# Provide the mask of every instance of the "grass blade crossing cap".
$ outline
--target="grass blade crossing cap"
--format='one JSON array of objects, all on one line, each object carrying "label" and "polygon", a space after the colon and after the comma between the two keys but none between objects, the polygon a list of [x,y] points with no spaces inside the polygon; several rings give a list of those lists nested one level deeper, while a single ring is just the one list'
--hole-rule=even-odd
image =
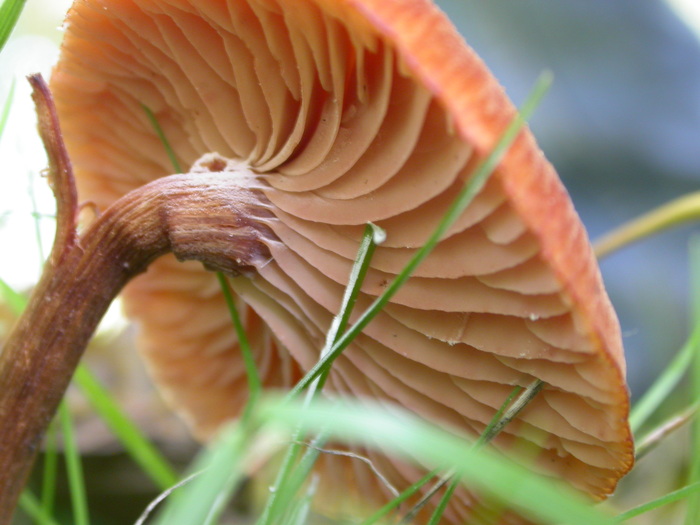
[{"label": "grass blade crossing cap", "polygon": [[[426,239],[475,167],[490,151],[515,113],[503,90],[441,12],[428,0],[77,0],[68,15],[61,58],[51,80],[81,197],[104,208],[127,192],[174,170],[141,105],[153,110],[182,167],[235,165],[268,212],[252,219],[269,228],[269,259],[259,260],[248,274],[232,277],[265,386],[288,388],[315,362],[338,304],[366,221],[372,221],[387,230],[387,242],[378,247],[358,303],[360,309],[378,295]],[[472,436],[481,432],[513,388],[539,378],[547,384],[541,393],[493,443],[502,450],[526,449],[536,469],[562,479],[598,500],[609,494],[633,463],[633,445],[627,422],[629,404],[620,331],[585,232],[555,172],[526,130],[522,133],[489,182],[403,289],[335,364],[326,388],[338,394],[374,397],[402,404],[425,418]],[[208,439],[225,421],[236,417],[246,399],[245,370],[216,279],[197,263],[180,264],[172,257],[159,259],[124,291],[127,314],[140,324],[140,346],[154,376],[173,407],[186,418],[199,438]],[[419,478],[421,470],[372,454],[377,466],[399,488]],[[471,514],[472,496],[458,490],[447,516],[462,521]],[[354,462],[360,491],[377,494],[373,473]]]}]

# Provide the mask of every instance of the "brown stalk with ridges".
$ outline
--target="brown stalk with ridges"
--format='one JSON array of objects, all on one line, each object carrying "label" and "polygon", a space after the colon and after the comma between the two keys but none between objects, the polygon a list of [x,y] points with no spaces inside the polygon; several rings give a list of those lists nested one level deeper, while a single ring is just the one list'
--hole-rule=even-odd
[{"label": "brown stalk with ridges", "polygon": [[[89,340],[109,305],[127,282],[145,269],[152,260],[171,250],[180,259],[198,259],[209,267],[229,273],[239,273],[255,261],[267,258],[267,249],[256,241],[261,228],[248,219],[261,196],[240,186],[241,174],[234,171],[212,173],[200,172],[161,178],[126,195],[98,217],[80,235],[77,230],[78,203],[71,164],[64,146],[51,94],[40,75],[29,77],[39,117],[39,130],[49,157],[49,181],[57,201],[57,227],[54,246],[40,281],[32,293],[26,310],[6,342],[0,358],[0,524],[9,523],[46,429],[53,416]],[[209,165],[215,169],[223,167],[220,162],[214,161]]]}]

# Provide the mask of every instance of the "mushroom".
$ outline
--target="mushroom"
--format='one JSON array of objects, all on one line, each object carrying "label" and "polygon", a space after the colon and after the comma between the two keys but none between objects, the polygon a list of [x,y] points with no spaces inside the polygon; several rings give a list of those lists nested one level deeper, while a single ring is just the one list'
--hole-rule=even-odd
[{"label": "mushroom", "polygon": [[[428,0],[244,0],[223,2],[176,0],[77,0],[68,15],[62,53],[50,82],[81,197],[114,214],[147,197],[166,207],[147,220],[169,222],[144,241],[161,244],[138,264],[140,270],[166,250],[176,254],[160,258],[124,289],[126,314],[140,326],[138,345],[166,399],[203,441],[239,414],[247,395],[243,362],[215,277],[190,258],[229,272],[266,388],[288,388],[314,364],[342,294],[365,223],[372,221],[387,231],[387,241],[377,248],[358,303],[359,310],[380,294],[432,231],[475,167],[490,151],[516,112],[501,88],[443,14]],[[526,448],[536,470],[561,479],[596,500],[608,496],[633,463],[633,444],[627,421],[629,403],[620,330],[583,227],[562,184],[528,132],[524,130],[482,190],[411,279],[335,363],[326,388],[331,395],[366,397],[404,406],[428,420],[473,437],[480,434],[514,387],[540,379],[546,384],[538,396],[493,442],[503,452]],[[372,462],[398,488],[419,478],[422,470],[371,451]],[[142,107],[153,110],[186,174],[167,177],[174,170]],[[474,497],[460,488],[446,515],[455,522],[473,518]],[[350,462],[360,492],[376,498],[378,482],[360,462]],[[135,270],[102,294],[112,297]],[[332,457],[322,463],[326,470],[347,459]],[[181,198],[170,206],[162,192]]]}]

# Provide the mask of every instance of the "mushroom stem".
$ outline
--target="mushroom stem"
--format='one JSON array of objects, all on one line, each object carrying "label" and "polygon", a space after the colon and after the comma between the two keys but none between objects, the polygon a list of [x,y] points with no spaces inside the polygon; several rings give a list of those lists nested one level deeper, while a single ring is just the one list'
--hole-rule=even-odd
[{"label": "mushroom stem", "polygon": [[[46,429],[54,414],[90,338],[109,305],[126,283],[142,271],[157,257],[171,251],[179,258],[200,260],[208,267],[231,274],[236,274],[259,266],[270,258],[262,239],[272,236],[255,218],[264,215],[265,204],[260,194],[244,187],[251,174],[237,170],[181,174],[161,178],[126,195],[103,213],[79,236],[76,229],[77,200],[73,177],[48,89],[39,76],[31,79],[40,116],[39,125],[50,162],[50,181],[57,200],[57,231],[54,248],[25,311],[7,340],[0,358],[0,524],[9,523]],[[199,169],[223,169],[222,162],[200,165]]]}]

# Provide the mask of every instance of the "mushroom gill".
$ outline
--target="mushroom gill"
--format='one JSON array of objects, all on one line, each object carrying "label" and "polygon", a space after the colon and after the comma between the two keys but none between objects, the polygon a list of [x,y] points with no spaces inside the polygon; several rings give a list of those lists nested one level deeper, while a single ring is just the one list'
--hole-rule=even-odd
[{"label": "mushroom gill", "polygon": [[[250,176],[251,186],[264,195],[271,258],[249,275],[231,277],[266,387],[288,388],[315,362],[336,309],[366,222],[371,221],[386,229],[388,239],[376,252],[357,307],[361,309],[383,290],[426,239],[477,164],[487,154],[516,113],[499,86],[446,19],[428,0],[77,0],[68,15],[62,54],[51,81],[82,199],[105,207],[127,192],[174,170],[142,107],[154,112],[183,168],[212,152],[236,161]],[[611,493],[632,462],[632,443],[626,418],[629,406],[619,329],[585,233],[563,187],[528,132],[524,131],[491,179],[408,283],[335,364],[327,386],[332,394],[372,397],[402,405],[427,419],[472,436],[481,432],[515,385],[525,386],[538,377],[547,384],[537,399],[494,442],[502,450],[526,448],[540,472],[559,477],[597,500]],[[238,415],[246,396],[244,367],[216,280],[197,263],[180,263],[168,256],[157,261],[125,290],[126,313],[140,326],[139,346],[164,394],[202,440],[211,436],[222,423]],[[421,476],[420,469],[372,452],[369,456],[393,484],[402,488]],[[452,520],[480,519],[469,494],[464,490],[448,510]],[[375,479],[361,464],[338,466],[339,458],[324,458],[324,466],[356,471],[358,479]],[[376,497],[376,481],[360,486]]]}]

